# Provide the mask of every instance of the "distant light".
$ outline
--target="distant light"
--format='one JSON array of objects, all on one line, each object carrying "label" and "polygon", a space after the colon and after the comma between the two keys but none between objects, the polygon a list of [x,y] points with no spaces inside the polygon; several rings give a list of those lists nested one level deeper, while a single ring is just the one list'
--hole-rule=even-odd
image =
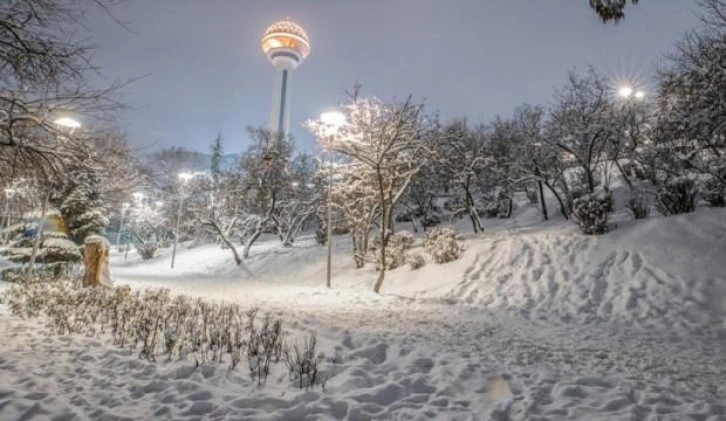
[{"label": "distant light", "polygon": [[635,92],[635,98],[638,100],[643,100],[645,97],[645,92],[640,90]]},{"label": "distant light", "polygon": [[190,179],[194,177],[194,174],[188,173],[181,173],[178,175],[179,179],[183,182],[186,182],[190,180]]},{"label": "distant light", "polygon": [[624,98],[628,98],[633,94],[633,90],[632,88],[628,86],[623,86],[625,87],[621,87],[618,92],[620,96]]},{"label": "distant light", "polygon": [[79,122],[71,118],[67,117],[63,117],[56,119],[54,122],[56,125],[71,129],[75,129],[80,127],[81,125]]}]

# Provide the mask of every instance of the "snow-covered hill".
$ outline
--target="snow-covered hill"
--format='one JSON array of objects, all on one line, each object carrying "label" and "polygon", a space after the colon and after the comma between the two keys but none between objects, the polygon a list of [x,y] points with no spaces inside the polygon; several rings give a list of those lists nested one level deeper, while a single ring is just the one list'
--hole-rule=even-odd
[{"label": "snow-covered hill", "polygon": [[[694,214],[644,220],[619,222],[617,228],[604,236],[583,236],[572,224],[560,223],[545,228],[520,224],[529,214],[504,226],[495,227],[486,235],[467,238],[467,249],[462,260],[442,265],[430,263],[415,272],[406,266],[390,271],[382,290],[384,294],[466,303],[493,309],[508,308],[527,313],[555,314],[566,320],[584,322],[599,320],[669,329],[682,328],[699,330],[705,327],[722,327],[726,311],[726,214],[723,209],[704,209]],[[252,279],[232,263],[230,253],[213,244],[180,251],[176,269],[170,271],[168,255],[143,263],[133,256],[127,262],[115,256],[114,276],[121,281],[136,285],[165,286],[187,292],[227,299],[240,295],[266,297],[269,289],[313,291],[322,286],[325,273],[325,248],[315,245],[310,237],[305,237],[293,248],[282,248],[272,238],[258,246],[248,264],[254,275]],[[337,240],[333,282],[335,289],[368,291],[376,275],[372,268],[356,270],[348,254],[347,238],[340,236]],[[414,248],[422,248],[420,239]]]}]

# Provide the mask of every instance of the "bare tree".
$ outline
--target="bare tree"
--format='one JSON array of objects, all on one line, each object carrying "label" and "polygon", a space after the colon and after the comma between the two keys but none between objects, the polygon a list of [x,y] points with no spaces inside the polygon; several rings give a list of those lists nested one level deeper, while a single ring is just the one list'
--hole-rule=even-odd
[{"label": "bare tree", "polygon": [[589,194],[595,192],[597,168],[605,156],[604,152],[614,137],[618,136],[612,123],[612,106],[606,81],[591,67],[587,75],[580,75],[572,71],[565,86],[559,90],[552,108],[545,142],[559,148],[565,161],[571,161],[573,166],[579,170]]}]

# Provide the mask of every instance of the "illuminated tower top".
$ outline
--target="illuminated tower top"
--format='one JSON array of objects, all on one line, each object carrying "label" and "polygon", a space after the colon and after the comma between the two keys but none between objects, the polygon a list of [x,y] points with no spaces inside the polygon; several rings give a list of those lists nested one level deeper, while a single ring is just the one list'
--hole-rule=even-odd
[{"label": "illuminated tower top", "polygon": [[291,70],[295,68],[310,54],[310,43],[306,32],[299,25],[287,19],[275,23],[268,27],[264,34],[262,41],[262,48],[270,61],[276,68],[280,65],[291,66]]}]

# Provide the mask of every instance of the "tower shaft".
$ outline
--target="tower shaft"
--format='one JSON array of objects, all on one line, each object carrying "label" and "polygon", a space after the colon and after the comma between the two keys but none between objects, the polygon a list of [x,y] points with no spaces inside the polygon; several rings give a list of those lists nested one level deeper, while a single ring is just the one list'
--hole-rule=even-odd
[{"label": "tower shaft", "polygon": [[287,136],[289,129],[291,94],[291,83],[292,67],[281,62],[275,66],[275,79],[273,91],[271,114],[270,115],[270,130],[282,136]]}]

